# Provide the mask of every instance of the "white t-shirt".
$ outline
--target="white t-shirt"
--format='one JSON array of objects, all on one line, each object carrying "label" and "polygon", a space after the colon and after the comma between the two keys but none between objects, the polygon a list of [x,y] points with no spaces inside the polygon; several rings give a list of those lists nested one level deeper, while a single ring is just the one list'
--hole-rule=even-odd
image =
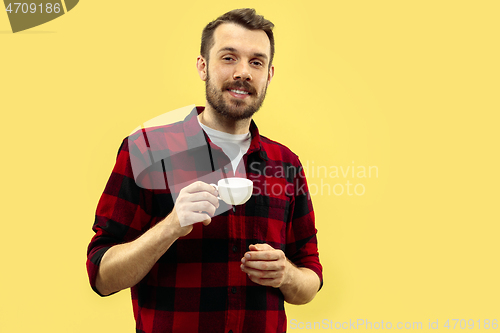
[{"label": "white t-shirt", "polygon": [[231,161],[233,172],[235,171],[244,154],[248,151],[251,141],[251,136],[250,132],[243,134],[232,134],[219,131],[211,128],[201,123],[198,118],[198,121],[203,130],[205,131],[210,139],[215,145],[219,146],[228,157]]}]

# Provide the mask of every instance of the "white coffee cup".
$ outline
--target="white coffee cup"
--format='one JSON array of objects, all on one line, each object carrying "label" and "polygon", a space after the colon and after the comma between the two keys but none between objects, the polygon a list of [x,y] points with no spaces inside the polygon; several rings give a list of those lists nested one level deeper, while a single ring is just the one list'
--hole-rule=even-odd
[{"label": "white coffee cup", "polygon": [[253,192],[253,183],[250,179],[235,177],[229,178],[224,178],[218,181],[217,185],[211,184],[213,186],[218,190],[219,194],[218,198],[231,205],[240,205],[245,203],[251,196]]}]

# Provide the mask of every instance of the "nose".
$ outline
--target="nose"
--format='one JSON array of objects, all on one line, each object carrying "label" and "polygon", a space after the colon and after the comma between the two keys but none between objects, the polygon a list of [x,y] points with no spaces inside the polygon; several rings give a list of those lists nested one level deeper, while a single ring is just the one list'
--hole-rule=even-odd
[{"label": "nose", "polygon": [[233,79],[236,80],[242,80],[251,81],[252,79],[252,75],[251,77],[250,70],[248,64],[240,63],[235,69],[235,71],[233,75]]}]

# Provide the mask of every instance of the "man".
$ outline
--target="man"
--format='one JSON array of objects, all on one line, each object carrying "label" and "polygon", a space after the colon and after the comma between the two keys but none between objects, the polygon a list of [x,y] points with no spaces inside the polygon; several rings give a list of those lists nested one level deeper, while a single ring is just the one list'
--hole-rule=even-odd
[{"label": "man", "polygon": [[[260,108],[274,73],[273,59],[274,49],[273,24],[249,8],[228,12],[206,26],[202,36],[201,54],[197,59],[197,69],[200,77],[206,84],[206,108],[198,107],[182,122],[141,131],[123,141],[114,170],[99,203],[93,228],[96,233],[89,246],[87,265],[91,286],[100,295],[109,295],[122,289],[131,288],[137,332],[286,332],[285,301],[296,305],[310,302],[322,285],[322,268],[319,262],[313,210],[302,167],[296,155],[285,147],[260,135],[251,116]],[[243,176],[254,181],[254,193],[246,204],[231,207],[217,199],[218,193],[211,184],[222,177]],[[144,161],[154,155],[163,157],[138,168],[135,160]],[[207,141],[202,149],[191,139],[200,135]],[[159,181],[165,186],[155,186]]]}]

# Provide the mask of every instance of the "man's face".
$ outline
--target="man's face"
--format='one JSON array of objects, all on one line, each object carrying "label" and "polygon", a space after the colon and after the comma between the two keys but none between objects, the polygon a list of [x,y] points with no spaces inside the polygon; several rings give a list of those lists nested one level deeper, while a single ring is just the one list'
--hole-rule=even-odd
[{"label": "man's face", "polygon": [[274,66],[269,67],[270,51],[270,42],[265,32],[261,30],[249,30],[241,26],[229,23],[220,25],[214,32],[214,45],[210,51],[209,61],[206,70],[206,96],[208,104],[219,114],[233,120],[249,119],[261,106],[265,97],[268,85],[274,73]]}]

